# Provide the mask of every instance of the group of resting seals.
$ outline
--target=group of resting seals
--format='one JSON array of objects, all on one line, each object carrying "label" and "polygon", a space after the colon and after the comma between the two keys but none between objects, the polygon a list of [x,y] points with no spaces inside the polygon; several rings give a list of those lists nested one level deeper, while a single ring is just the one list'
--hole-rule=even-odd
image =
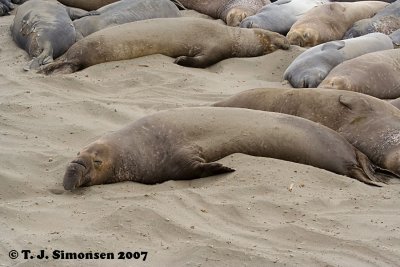
[{"label": "group of resting seals", "polygon": [[292,86],[297,88],[312,87],[317,87],[336,66],[345,61],[372,52],[383,50],[393,49],[393,44],[391,38],[382,33],[370,33],[370,34],[350,39],[329,42],[318,45],[307,50],[301,54],[289,65],[284,74],[284,79],[289,81]]},{"label": "group of resting seals", "polygon": [[94,14],[83,10],[64,6],[56,2],[48,2],[40,0],[31,0],[18,7],[11,29],[12,36],[17,45],[27,51],[33,58],[26,68],[27,69],[33,68],[36,69],[40,66],[49,63],[55,58],[65,53],[76,40],[76,34],[75,29],[72,24],[72,20]]},{"label": "group of resting seals", "polygon": [[400,97],[400,51],[395,49],[390,49],[366,54],[344,62],[331,70],[327,76],[318,87],[352,91],[363,93],[383,99],[392,99]]},{"label": "group of resting seals", "polygon": [[354,23],[352,27],[345,33],[344,38],[352,38],[364,35],[373,32],[380,32],[389,35],[397,29],[400,29],[400,1],[397,1],[387,6],[371,18],[363,19],[358,21]]},{"label": "group of resting seals", "polygon": [[[313,20],[310,14],[314,12],[317,18],[317,9],[327,9],[328,6],[342,5],[345,3],[332,3],[314,8],[301,20],[311,22],[304,26],[300,27],[301,31],[297,30],[295,23],[288,34],[289,41],[293,43],[292,31],[298,33],[298,44],[305,46],[312,46],[319,43],[320,36],[326,36],[322,38],[323,44],[317,45],[307,50],[296,58],[285,71],[284,77],[292,86],[297,88],[312,87],[327,88],[354,91],[385,99],[391,99],[400,97],[400,53],[396,48],[400,47],[400,0],[398,0],[390,4],[366,1],[360,4],[372,5],[379,8],[383,5],[387,5],[377,12],[375,16],[357,21],[345,32],[350,23],[346,23],[345,27],[338,28],[337,25],[343,25],[346,19],[331,23],[332,29],[337,30],[337,34],[334,38],[340,39],[343,34],[343,40],[325,42],[329,39],[326,34],[333,30],[321,31],[326,27],[319,21]],[[371,37],[380,38],[381,42],[374,41]],[[354,6],[358,3],[346,3]],[[344,13],[348,13],[350,9],[345,9]],[[331,16],[332,19],[340,16]],[[354,15],[354,11],[349,13]]]},{"label": "group of resting seals", "polygon": [[38,0],[31,0],[18,7],[11,29],[11,33],[17,45],[26,50],[33,59],[25,69],[37,69],[41,66],[49,63],[66,52],[76,41],[94,32],[111,26],[145,19],[156,18],[181,17],[178,8],[170,0],[122,0],[94,11],[89,12],[85,10],[63,5],[57,2]]},{"label": "group of resting seals", "polygon": [[82,149],[77,156],[68,166],[64,176],[63,186],[68,191],[84,186],[125,181],[132,181],[148,184],[154,184],[169,180],[191,179],[229,172],[234,170],[214,161],[234,153],[242,153],[250,155],[276,158],[310,165],[351,177],[370,185],[379,185],[375,182],[386,182],[400,176],[400,111],[389,103],[363,94],[333,90],[309,89],[300,90],[292,89],[256,89],[244,92],[214,104],[214,107],[182,108],[157,113],[143,118],[115,132],[106,135]]},{"label": "group of resting seals", "polygon": [[364,2],[340,3],[330,3],[318,6],[309,11],[295,22],[288,33],[287,36],[291,44],[300,46],[311,47],[325,42],[342,39],[347,30],[356,22],[362,19],[371,17],[384,8],[388,3],[377,1],[362,1]]},{"label": "group of resting seals", "polygon": [[[64,189],[71,190],[83,186],[124,181],[133,181],[152,184],[170,180],[191,179],[234,171],[214,161],[234,153],[242,153],[257,156],[271,157],[310,165],[351,177],[370,185],[378,185],[400,175],[400,146],[397,141],[400,134],[400,111],[389,103],[356,93],[324,89],[297,90],[287,89],[260,89],[243,93],[209,107],[179,109],[161,112],[143,118],[113,133],[106,135],[83,149],[69,165],[64,176]],[[93,4],[101,1],[86,1],[93,6],[79,6],[79,1],[60,1],[92,12],[78,10],[55,4],[54,8],[58,13],[50,19],[45,17],[52,27],[58,25],[56,31],[65,25],[65,38],[73,41],[66,53],[51,63],[60,44],[46,43],[44,38],[55,39],[52,32],[38,32],[41,26],[28,11],[21,8],[16,15],[14,39],[29,50],[37,51],[32,66],[46,63],[40,70],[44,73],[69,73],[102,62],[134,58],[157,53],[175,57],[177,64],[194,67],[206,67],[228,57],[258,56],[280,49],[289,49],[289,42],[284,36],[262,29],[233,28],[202,19],[188,18],[158,18],[131,23],[132,13],[125,8],[129,18],[122,20],[121,25],[109,28],[113,23],[112,12],[116,7],[121,14],[127,2],[123,0],[102,8]],[[382,34],[374,33],[359,38],[331,42],[315,47],[314,56],[316,62],[306,63],[317,67],[314,75],[321,81],[342,62],[366,53],[386,49],[394,51],[392,39]],[[239,4],[247,1],[221,1],[212,2],[222,4],[224,8],[213,14],[232,25],[237,25],[247,16],[255,14],[255,10],[246,10]],[[323,37],[303,26],[289,34],[302,45],[313,45],[333,37]],[[351,11],[352,17],[345,17],[344,22],[350,27],[358,12],[373,13],[374,8],[382,8],[385,3],[372,3],[364,4],[365,9]],[[306,74],[300,83],[315,87]],[[341,10],[339,5],[328,4],[330,11]],[[49,11],[40,13],[41,17],[55,12]],[[39,0],[31,0],[31,5],[37,5]],[[293,25],[305,23],[300,18]],[[85,27],[90,30],[86,31],[75,32]],[[367,60],[377,62],[376,57]],[[335,80],[329,84],[341,84]]]},{"label": "group of resting seals", "polygon": [[341,136],[331,129],[308,120],[283,114],[232,108],[202,107],[175,109],[158,113],[143,118],[117,131],[102,137],[79,152],[78,156],[67,167],[63,183],[65,190],[71,190],[83,186],[124,181],[132,181],[148,184],[154,184],[169,180],[194,179],[233,171],[234,170],[214,161],[234,153],[242,153],[255,156],[272,157],[307,164],[352,177],[368,184],[376,185],[375,181],[386,182],[389,176],[380,172],[368,159],[364,154],[352,146]]}]

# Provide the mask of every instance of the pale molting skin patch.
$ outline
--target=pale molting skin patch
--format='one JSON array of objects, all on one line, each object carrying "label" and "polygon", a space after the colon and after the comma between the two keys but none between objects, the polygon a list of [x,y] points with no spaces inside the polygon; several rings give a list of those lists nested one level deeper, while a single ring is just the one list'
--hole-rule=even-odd
[{"label": "pale molting skin patch", "polygon": [[304,29],[306,30],[299,31],[289,32],[287,36],[288,39],[291,45],[297,45],[303,47],[310,47],[314,46],[319,43],[317,41],[319,38],[319,34],[317,31],[310,29]]},{"label": "pale molting skin patch", "polygon": [[228,13],[225,20],[227,25],[230,26],[234,27],[239,26],[239,25],[245,18],[249,16],[249,14],[252,14],[252,11],[248,9],[244,8],[232,8]]},{"label": "pale molting skin patch", "polygon": [[275,51],[279,49],[287,50],[290,48],[290,44],[288,40],[283,35],[269,31],[260,29],[253,29],[259,41],[264,49],[264,54],[267,54]]}]

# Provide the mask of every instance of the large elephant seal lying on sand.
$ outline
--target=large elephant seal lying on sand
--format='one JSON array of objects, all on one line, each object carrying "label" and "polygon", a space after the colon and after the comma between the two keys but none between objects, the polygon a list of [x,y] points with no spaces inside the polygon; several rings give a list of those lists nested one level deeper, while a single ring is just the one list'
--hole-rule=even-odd
[{"label": "large elephant seal lying on sand", "polygon": [[272,52],[280,48],[289,49],[289,44],[285,37],[279,34],[259,29],[244,29],[226,26],[206,19],[181,17],[183,18],[164,18],[139,21],[104,29],[92,34],[77,42],[62,56],[54,62],[43,67],[42,72],[48,74],[56,72],[69,73],[103,62],[130,59],[153,54],[161,54],[172,57],[178,57],[175,62],[180,65],[192,67],[206,67],[226,58],[235,57],[249,57],[258,56]]},{"label": "large elephant seal lying on sand", "polygon": [[217,19],[221,19],[226,22],[230,26],[238,26],[245,17],[250,16],[254,14],[265,5],[271,2],[268,0],[178,0],[185,8],[192,9]]},{"label": "large elephant seal lying on sand", "polygon": [[261,9],[254,15],[250,16],[246,18],[240,23],[240,27],[247,28],[260,28],[280,33],[286,35],[292,26],[302,15],[316,6],[324,4],[329,2],[329,0],[280,0],[265,6]]},{"label": "large elephant seal lying on sand", "polygon": [[344,38],[352,38],[367,34],[373,32],[380,32],[388,35],[400,28],[400,1],[397,1],[387,6],[382,10],[377,13],[376,15],[371,18],[358,21],[348,30],[344,36]]},{"label": "large elephant seal lying on sand", "polygon": [[363,19],[371,17],[388,5],[387,3],[378,1],[361,1],[363,2],[339,3],[330,3],[319,6],[316,7],[306,13],[298,20],[294,23],[287,36],[291,44],[306,47],[314,46],[325,42],[342,39],[347,30],[357,21]]},{"label": "large elephant seal lying on sand", "polygon": [[366,156],[351,145],[342,137],[334,131],[326,127],[305,119],[289,115],[242,109],[205,107],[201,108],[184,108],[161,112],[143,118],[115,132],[104,136],[82,149],[76,158],[67,167],[63,184],[67,191],[83,186],[126,181],[133,181],[146,184],[160,183],[169,180],[178,180],[199,178],[233,171],[234,170],[214,161],[234,153],[241,153],[250,155],[276,158],[310,165],[354,178],[371,185],[376,185],[373,181],[386,181],[387,177],[375,172],[372,164]]},{"label": "large elephant seal lying on sand", "polygon": [[76,20],[73,22],[77,32],[83,37],[105,28],[130,22],[148,19],[156,18],[181,17],[179,10],[174,3],[169,0],[122,0],[103,7],[97,10],[100,14],[99,16],[94,16],[86,17]]},{"label": "large elephant seal lying on sand", "polygon": [[43,65],[52,61],[64,53],[76,40],[76,34],[75,29],[72,23],[72,19],[79,18],[83,16],[98,14],[95,12],[90,13],[79,9],[66,7],[56,2],[45,1],[41,0],[30,0],[18,7],[11,29],[11,33],[14,40],[18,46],[27,51],[29,55],[33,58],[24,69],[36,69]]},{"label": "large elephant seal lying on sand", "polygon": [[264,89],[263,88],[245,91],[213,105],[219,107],[236,107],[283,113],[301,117],[326,126],[338,132],[357,148],[368,156],[373,163],[397,175],[400,175],[400,142],[398,142],[400,135],[400,110],[398,110],[388,102],[369,96],[353,92],[322,89]]},{"label": "large elephant seal lying on sand", "polygon": [[393,44],[391,38],[384,34],[380,33],[372,33],[366,35],[351,39],[346,40],[334,41],[318,45],[307,50],[299,56],[289,65],[284,74],[284,79],[289,81],[292,86],[297,88],[310,87],[317,87],[334,67],[345,61],[359,56],[364,54],[387,49],[393,49]]},{"label": "large elephant seal lying on sand", "polygon": [[361,56],[344,62],[335,67],[318,87],[325,88],[329,88],[343,90],[354,91],[384,99],[391,99],[400,97],[400,51],[397,49],[392,49],[366,54]]}]

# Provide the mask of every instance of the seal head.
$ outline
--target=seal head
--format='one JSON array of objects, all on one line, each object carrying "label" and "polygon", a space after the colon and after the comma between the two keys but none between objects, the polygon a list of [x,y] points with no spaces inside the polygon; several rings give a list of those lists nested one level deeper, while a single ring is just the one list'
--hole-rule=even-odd
[{"label": "seal head", "polygon": [[98,184],[111,183],[114,176],[113,169],[112,151],[108,145],[100,143],[93,143],[79,152],[77,156],[68,166],[64,176],[63,185],[65,190],[73,190],[79,187],[95,185]]}]

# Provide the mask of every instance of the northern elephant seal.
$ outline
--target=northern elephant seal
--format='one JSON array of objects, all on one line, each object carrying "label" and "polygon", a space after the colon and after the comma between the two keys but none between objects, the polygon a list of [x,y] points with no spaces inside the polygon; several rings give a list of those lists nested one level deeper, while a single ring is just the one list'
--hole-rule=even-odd
[{"label": "northern elephant seal", "polygon": [[301,18],[294,23],[287,35],[288,40],[291,44],[306,47],[314,46],[325,42],[342,39],[347,30],[357,21],[362,19],[371,17],[388,5],[388,3],[377,1],[363,1],[361,2],[339,3],[330,3],[318,6],[305,13]]},{"label": "northern elephant seal", "polygon": [[390,4],[380,11],[374,16],[371,18],[362,20],[355,22],[353,26],[348,30],[344,36],[344,38],[352,38],[367,34],[373,32],[380,32],[389,35],[393,32],[400,28],[400,1],[397,1],[391,4]]},{"label": "northern elephant seal", "polygon": [[83,37],[105,28],[130,22],[148,19],[156,18],[181,17],[179,10],[174,3],[169,0],[160,0],[156,1],[152,0],[122,0],[117,2],[107,5],[97,10],[100,14],[99,16],[92,16],[84,17],[73,22],[77,32]]},{"label": "northern elephant seal", "polygon": [[221,19],[226,22],[230,26],[238,26],[245,17],[250,16],[254,14],[265,5],[271,2],[268,0],[178,0],[186,8],[195,10],[199,12],[210,16],[217,19]]},{"label": "northern elephant seal", "polygon": [[357,148],[369,157],[373,163],[397,175],[400,175],[400,142],[398,142],[400,135],[400,111],[387,102],[370,96],[354,92],[334,90],[320,89],[269,89],[260,88],[242,92],[227,99],[214,104],[214,106],[223,107],[235,107],[283,113],[304,118],[326,126],[338,132]]},{"label": "northern elephant seal", "polygon": [[57,1],[67,6],[83,9],[89,11],[96,10],[106,5],[119,1],[120,0],[59,0]]},{"label": "northern elephant seal", "polygon": [[102,62],[131,59],[152,54],[161,54],[172,57],[177,58],[175,62],[180,65],[194,67],[206,67],[229,57],[247,57],[258,56],[272,52],[280,48],[285,49],[289,48],[288,42],[284,36],[271,32],[259,29],[244,29],[226,26],[206,19],[181,17],[183,18],[163,18],[139,21],[104,29],[92,34],[77,42],[62,56],[54,62],[43,67],[41,72],[48,74],[56,72],[61,73],[70,73]]},{"label": "northern elephant seal", "polygon": [[328,88],[342,90],[354,91],[384,99],[391,99],[400,97],[400,51],[397,49],[392,49],[366,54],[361,56],[344,62],[335,67],[323,81],[319,86],[321,88]]},{"label": "northern elephant seal", "polygon": [[310,165],[354,178],[371,185],[376,181],[386,181],[388,177],[374,172],[374,167],[367,157],[351,145],[336,132],[326,127],[305,119],[284,114],[233,108],[201,107],[203,108],[182,108],[157,113],[138,120],[117,131],[104,136],[82,149],[67,168],[63,183],[65,189],[70,190],[83,186],[126,181],[133,181],[146,184],[160,183],[169,180],[178,180],[199,178],[233,171],[234,170],[214,161],[235,153],[241,153],[250,155],[276,158]]},{"label": "northern elephant seal", "polygon": [[265,6],[261,9],[254,15],[246,17],[240,24],[240,27],[247,28],[260,28],[280,33],[286,35],[294,23],[305,13],[314,7],[320,5],[324,4],[329,2],[329,0],[280,0]]},{"label": "northern elephant seal", "polygon": [[297,88],[312,87],[317,87],[324,79],[334,67],[345,61],[359,56],[364,54],[387,49],[393,49],[393,44],[391,38],[384,34],[380,33],[373,33],[350,39],[337,41],[333,41],[318,45],[307,50],[295,59],[288,67],[284,73],[284,79],[289,81],[292,86]]},{"label": "northern elephant seal", "polygon": [[90,15],[96,15],[98,12],[89,12],[79,9],[66,7],[61,4],[54,2],[39,0],[30,0],[18,7],[11,28],[11,32],[13,39],[19,47],[27,51],[29,55],[33,58],[24,69],[36,69],[43,65],[52,61],[64,53],[76,40],[76,34],[75,29],[72,23],[72,19]]}]

